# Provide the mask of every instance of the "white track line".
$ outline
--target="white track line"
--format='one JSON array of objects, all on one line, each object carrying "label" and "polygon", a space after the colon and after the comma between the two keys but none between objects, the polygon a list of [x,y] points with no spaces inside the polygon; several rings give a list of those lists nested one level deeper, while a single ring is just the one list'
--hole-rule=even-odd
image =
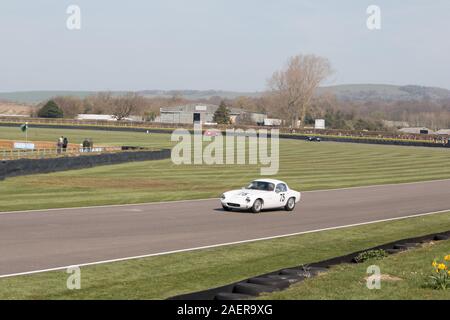
[{"label": "white track line", "polygon": [[211,198],[207,199],[184,200],[174,201],[157,202],[143,203],[130,204],[108,205],[94,206],[78,207],[58,208],[42,209],[32,210],[14,211],[10,211],[0,212],[0,215],[10,214],[42,213],[56,211],[64,211],[75,210],[105,208],[109,208],[132,207],[138,206],[159,205],[167,204],[186,203],[200,202],[207,201],[216,200],[219,198]]},{"label": "white track line", "polygon": [[264,241],[302,235],[327,231],[336,230],[385,222],[403,220],[411,218],[421,217],[445,213],[449,213],[450,209],[439,211],[419,214],[401,217],[379,220],[355,224],[320,229],[295,233],[275,236],[255,239],[219,244],[200,247],[170,251],[158,253],[122,258],[86,263],[76,265],[57,267],[46,269],[32,271],[5,275],[0,275],[0,278],[7,278],[19,276],[31,275],[41,273],[64,270],[73,267],[82,267],[106,264],[109,263],[121,262],[139,259],[161,256],[179,253],[190,252],[221,247]]},{"label": "white track line", "polygon": [[[110,208],[130,207],[141,206],[149,206],[166,204],[187,203],[209,201],[216,200],[219,198],[209,198],[205,199],[185,200],[170,201],[156,202],[142,203],[130,204],[108,205],[93,206],[79,207],[59,208],[41,209],[33,210],[11,211],[0,212],[0,215],[10,214],[29,213],[41,213],[56,211],[76,210],[83,209]],[[381,187],[405,186],[412,185],[425,184],[429,184],[439,182],[450,182],[450,179],[443,179],[439,180],[434,180],[414,182],[404,183],[397,183],[378,185],[374,185],[354,187],[341,188],[329,189],[317,190],[305,191],[301,192],[305,194],[311,193],[328,192],[344,190],[358,190]]]},{"label": "white track line", "polygon": [[377,185],[373,185],[354,187],[349,187],[319,190],[314,190],[302,192],[303,193],[311,193],[326,192],[344,190],[350,190],[367,189],[381,187],[390,187],[399,186],[399,187],[403,186],[414,185],[425,184],[429,184],[439,182],[450,182],[450,179],[441,179],[439,180],[429,180],[414,182],[400,183],[396,183]]}]

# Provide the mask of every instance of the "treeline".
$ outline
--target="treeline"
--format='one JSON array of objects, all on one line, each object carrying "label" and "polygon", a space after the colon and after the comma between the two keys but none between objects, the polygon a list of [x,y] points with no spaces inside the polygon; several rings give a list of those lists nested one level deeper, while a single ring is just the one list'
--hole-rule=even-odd
[{"label": "treeline", "polygon": [[414,127],[427,127],[434,130],[445,128],[450,128],[450,99],[433,100],[429,99],[421,99],[423,100],[411,101],[402,101],[382,103],[372,102],[367,102],[355,109],[364,116],[368,116],[380,118],[393,121],[405,122]]},{"label": "treeline", "polygon": [[[216,96],[207,99],[189,100],[175,93],[172,97],[154,97],[150,98],[136,93],[127,93],[123,95],[114,94],[109,92],[102,92],[83,98],[68,96],[58,96],[37,105],[33,110],[32,116],[38,117],[45,115],[46,110],[51,106],[52,114],[56,114],[60,117],[69,118],[74,118],[79,114],[96,114],[113,115],[119,120],[132,116],[144,121],[154,121],[159,114],[161,108],[177,106],[194,103],[219,105],[223,103],[229,108],[235,108],[257,112],[266,112],[270,109],[268,99],[263,97],[259,98],[241,97],[234,99],[223,99],[222,97]],[[54,105],[60,109],[61,113],[57,112]],[[244,118],[241,122],[245,122]],[[44,113],[39,111],[45,111]]]},{"label": "treeline", "polygon": [[327,127],[335,129],[363,130],[376,131],[407,126],[416,127],[426,127],[434,130],[450,128],[450,99],[433,100],[429,99],[401,101],[342,101],[331,95],[323,95],[314,98],[309,109],[308,109],[306,122],[312,124],[313,119],[321,118],[326,119]]},{"label": "treeline", "polygon": [[134,116],[142,120],[153,121],[159,114],[160,108],[179,104],[186,102],[181,97],[163,98],[147,98],[136,93],[128,93],[121,95],[115,94],[108,92],[101,92],[84,98],[69,96],[61,96],[55,97],[48,101],[43,102],[36,106],[33,111],[33,116],[39,116],[40,111],[51,102],[55,104],[61,110],[63,118],[74,118],[79,114],[96,114],[111,115],[115,116],[119,121],[131,116]]},{"label": "treeline", "polygon": [[[306,111],[305,126],[313,126],[316,119],[325,119],[328,128],[334,129],[379,131],[388,129],[386,120],[393,122],[393,126],[402,127],[407,125],[415,127],[423,126],[432,129],[450,128],[450,99],[446,100],[435,101],[426,99],[417,101],[369,101],[365,102],[343,101],[330,94],[323,94],[313,98]],[[104,92],[83,98],[73,97],[56,97],[51,100],[61,109],[63,118],[74,118],[79,114],[85,113],[114,115],[118,120],[133,116],[145,121],[154,121],[159,114],[161,108],[182,105],[192,103],[220,105],[223,101],[228,108],[235,108],[249,111],[266,113],[270,118],[276,118],[285,120],[289,119],[289,115],[269,93],[260,97],[240,97],[233,99],[224,99],[218,96],[192,101],[175,94],[171,97],[150,98],[134,93],[120,95]],[[34,111],[34,116],[38,116],[38,112],[48,101],[37,106]],[[240,122],[245,124],[245,117]]]}]

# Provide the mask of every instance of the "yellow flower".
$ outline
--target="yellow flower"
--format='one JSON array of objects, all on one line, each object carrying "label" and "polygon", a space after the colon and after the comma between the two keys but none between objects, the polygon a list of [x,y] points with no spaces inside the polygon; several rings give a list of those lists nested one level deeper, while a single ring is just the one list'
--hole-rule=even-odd
[{"label": "yellow flower", "polygon": [[450,261],[450,255],[448,255],[444,258],[445,260],[446,261]]},{"label": "yellow flower", "polygon": [[444,264],[439,264],[438,266],[438,270],[441,270],[442,271],[447,269],[447,266]]},{"label": "yellow flower", "polygon": [[435,260],[432,264],[432,266],[436,268],[438,264],[437,263]]}]

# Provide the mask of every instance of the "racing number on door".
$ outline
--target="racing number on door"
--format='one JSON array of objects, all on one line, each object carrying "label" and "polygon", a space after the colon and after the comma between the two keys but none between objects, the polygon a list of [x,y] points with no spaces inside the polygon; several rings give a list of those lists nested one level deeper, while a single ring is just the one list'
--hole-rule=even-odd
[{"label": "racing number on door", "polygon": [[283,192],[281,195],[280,193],[280,202],[284,203],[285,202],[286,196]]}]

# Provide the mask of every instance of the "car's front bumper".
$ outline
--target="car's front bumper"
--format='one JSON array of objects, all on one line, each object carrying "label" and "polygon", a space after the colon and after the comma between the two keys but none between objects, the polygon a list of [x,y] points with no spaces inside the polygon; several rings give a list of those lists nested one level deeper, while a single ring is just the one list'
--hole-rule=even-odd
[{"label": "car's front bumper", "polygon": [[221,199],[221,205],[231,209],[240,210],[247,210],[251,208],[252,207],[252,203],[245,200],[227,199]]}]

